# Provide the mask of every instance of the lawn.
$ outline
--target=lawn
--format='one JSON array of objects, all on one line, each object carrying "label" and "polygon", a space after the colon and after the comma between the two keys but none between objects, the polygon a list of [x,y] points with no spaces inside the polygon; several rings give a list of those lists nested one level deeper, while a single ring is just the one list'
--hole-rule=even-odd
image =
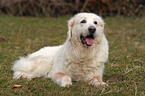
[{"label": "lawn", "polygon": [[[145,96],[145,18],[129,17],[110,17],[104,18],[105,23],[105,33],[107,38],[109,42],[109,59],[107,63],[106,61],[104,75],[103,77],[104,81],[108,83],[109,87],[98,87],[90,86],[84,82],[73,82],[73,85],[67,88],[60,87],[47,78],[43,78],[43,77],[29,81],[25,79],[13,80],[13,72],[11,69],[12,67],[12,63],[16,60],[21,56],[25,56],[30,53],[34,52],[45,46],[52,46],[59,45],[64,43],[67,36],[66,31],[67,33],[67,20],[71,17],[69,16],[55,18],[37,17],[20,17],[8,16],[0,15],[0,96],[19,95],[23,95],[21,96],[29,95],[52,96],[97,96],[101,95],[106,96]],[[12,88],[14,84],[23,85],[19,88]]]}]

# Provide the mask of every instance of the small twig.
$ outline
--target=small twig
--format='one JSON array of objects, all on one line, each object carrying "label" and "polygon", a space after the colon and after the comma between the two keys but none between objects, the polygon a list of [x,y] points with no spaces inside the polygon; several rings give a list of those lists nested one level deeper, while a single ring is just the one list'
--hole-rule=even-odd
[{"label": "small twig", "polygon": [[132,71],[134,70],[132,69],[135,69],[141,66],[137,66],[129,70],[122,75],[124,75]]},{"label": "small twig", "polygon": [[137,87],[136,83],[134,83],[135,87],[135,96],[137,96]]}]

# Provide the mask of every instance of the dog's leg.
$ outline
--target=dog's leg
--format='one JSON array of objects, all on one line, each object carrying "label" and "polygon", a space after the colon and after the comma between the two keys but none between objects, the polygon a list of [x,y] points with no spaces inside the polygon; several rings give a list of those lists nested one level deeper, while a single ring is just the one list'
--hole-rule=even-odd
[{"label": "dog's leg", "polygon": [[93,78],[88,81],[89,85],[99,86],[102,85],[104,86],[105,85],[109,86],[104,82],[102,81],[102,77],[100,76],[94,76]]},{"label": "dog's leg", "polygon": [[63,87],[69,87],[69,85],[72,85],[72,81],[70,76],[64,73],[59,72],[57,73],[53,76],[53,80],[59,85]]}]

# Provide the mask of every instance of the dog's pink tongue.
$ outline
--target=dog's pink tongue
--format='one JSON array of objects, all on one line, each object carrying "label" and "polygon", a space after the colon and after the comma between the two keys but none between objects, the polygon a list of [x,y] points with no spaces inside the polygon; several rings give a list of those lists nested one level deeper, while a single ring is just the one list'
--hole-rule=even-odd
[{"label": "dog's pink tongue", "polygon": [[93,45],[94,41],[92,38],[86,38],[86,41],[88,45]]}]

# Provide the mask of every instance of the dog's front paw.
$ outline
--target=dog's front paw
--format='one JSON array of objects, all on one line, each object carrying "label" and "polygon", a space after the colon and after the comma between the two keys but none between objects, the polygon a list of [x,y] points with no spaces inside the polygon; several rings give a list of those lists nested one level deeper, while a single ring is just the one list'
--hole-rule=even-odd
[{"label": "dog's front paw", "polygon": [[66,76],[63,77],[61,81],[61,85],[59,86],[65,87],[69,87],[71,84],[72,86],[72,82],[70,77],[66,75]]},{"label": "dog's front paw", "polygon": [[109,85],[101,80],[103,79],[99,76],[94,76],[93,78],[89,80],[89,85],[98,86],[107,86]]},{"label": "dog's front paw", "polygon": [[107,86],[108,86],[108,84],[104,82],[96,82],[91,85],[98,86],[104,86],[102,87]]},{"label": "dog's front paw", "polygon": [[62,87],[70,87],[68,86],[72,85],[72,81],[70,76],[66,74],[62,73],[56,73],[54,77],[54,79],[58,85],[60,85]]}]

